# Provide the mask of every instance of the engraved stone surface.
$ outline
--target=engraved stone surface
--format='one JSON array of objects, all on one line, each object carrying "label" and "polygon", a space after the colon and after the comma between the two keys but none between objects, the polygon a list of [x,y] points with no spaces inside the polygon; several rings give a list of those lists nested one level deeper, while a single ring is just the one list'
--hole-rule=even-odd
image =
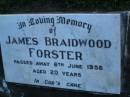
[{"label": "engraved stone surface", "polygon": [[107,93],[120,94],[121,86],[121,35],[122,31],[121,22],[121,14],[19,14],[15,15],[0,15],[0,25],[1,33],[0,38],[2,53],[4,68],[5,76],[5,80],[8,82],[18,83],[23,84],[34,85],[52,87],[69,89],[87,91],[100,92]]}]

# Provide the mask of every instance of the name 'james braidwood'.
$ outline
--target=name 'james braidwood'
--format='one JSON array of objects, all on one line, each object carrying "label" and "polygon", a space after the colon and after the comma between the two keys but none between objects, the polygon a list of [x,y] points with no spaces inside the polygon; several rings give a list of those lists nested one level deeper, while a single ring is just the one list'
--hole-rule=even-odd
[{"label": "name 'james braidwood'", "polygon": [[[8,36],[6,43],[6,44],[11,45],[45,45],[46,47],[50,47],[47,49],[48,48],[44,49],[38,48],[37,49],[33,47],[28,48],[29,53],[29,57],[33,58],[34,57],[50,59],[61,59],[65,60],[63,59],[70,60],[83,60],[83,55],[82,51],[77,49],[77,50],[74,51],[70,50],[66,50],[65,48],[68,47],[77,47],[94,48],[110,48],[111,46],[112,45],[110,40],[106,40],[96,39],[98,40],[92,39],[61,39],[48,37],[44,37],[43,40],[44,40],[43,43],[45,44],[39,44],[38,38],[36,37],[14,37]],[[52,47],[59,47],[63,49],[59,50],[58,50],[54,48],[55,49],[51,49],[49,48]],[[63,46],[64,48],[62,48]]]}]

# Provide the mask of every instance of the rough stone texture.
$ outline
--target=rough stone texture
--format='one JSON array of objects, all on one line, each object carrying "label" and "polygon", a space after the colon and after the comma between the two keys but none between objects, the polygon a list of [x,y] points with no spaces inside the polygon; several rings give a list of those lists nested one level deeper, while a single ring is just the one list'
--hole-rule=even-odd
[{"label": "rough stone texture", "polygon": [[129,10],[130,8],[130,1],[128,0],[108,0],[110,1],[106,0],[1,0],[0,3],[0,13],[30,13],[49,12],[78,12],[82,11],[83,12],[88,12],[97,11],[101,12],[104,11],[106,12],[110,11],[114,11]]},{"label": "rough stone texture", "polygon": [[[130,0],[0,0],[0,14],[4,14],[13,13],[11,14],[17,13],[43,13],[54,12],[58,13],[69,12],[103,12],[120,11],[129,10],[130,8]],[[8,84],[8,86],[4,80],[4,74],[2,62],[2,58],[0,55],[0,97],[85,97],[89,96],[94,97],[104,97],[104,95],[95,94],[84,92],[73,91],[63,90],[52,88],[34,87],[32,87],[24,85],[18,85],[14,84],[12,85]],[[127,97],[126,94],[122,94],[120,95],[106,95],[106,97]],[[127,72],[126,76],[130,75],[129,74],[130,68],[128,67],[124,68]],[[130,59],[129,52],[128,53],[128,60]],[[129,60],[128,62],[127,60],[127,64],[130,64]],[[127,76],[127,78],[129,84],[129,79]],[[128,45],[128,48],[130,48],[130,45]],[[128,38],[130,35],[130,34],[128,34]],[[128,42],[127,44],[129,43],[129,39],[127,42]]]}]

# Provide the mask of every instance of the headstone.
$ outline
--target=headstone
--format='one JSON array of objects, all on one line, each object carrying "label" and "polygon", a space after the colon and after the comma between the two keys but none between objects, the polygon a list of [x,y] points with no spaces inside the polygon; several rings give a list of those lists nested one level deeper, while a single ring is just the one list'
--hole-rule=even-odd
[{"label": "headstone", "polygon": [[105,93],[120,94],[121,92],[122,78],[121,80],[122,68],[122,57],[124,54],[124,46],[126,30],[123,24],[124,23],[123,19],[123,15],[119,13],[113,14],[88,14],[71,13],[67,14],[25,14],[3,15],[0,16],[0,39],[2,51],[2,55],[5,75],[5,79],[7,82],[14,83],[31,85],[60,88],[64,89],[68,89],[85,91],[100,92]]}]

